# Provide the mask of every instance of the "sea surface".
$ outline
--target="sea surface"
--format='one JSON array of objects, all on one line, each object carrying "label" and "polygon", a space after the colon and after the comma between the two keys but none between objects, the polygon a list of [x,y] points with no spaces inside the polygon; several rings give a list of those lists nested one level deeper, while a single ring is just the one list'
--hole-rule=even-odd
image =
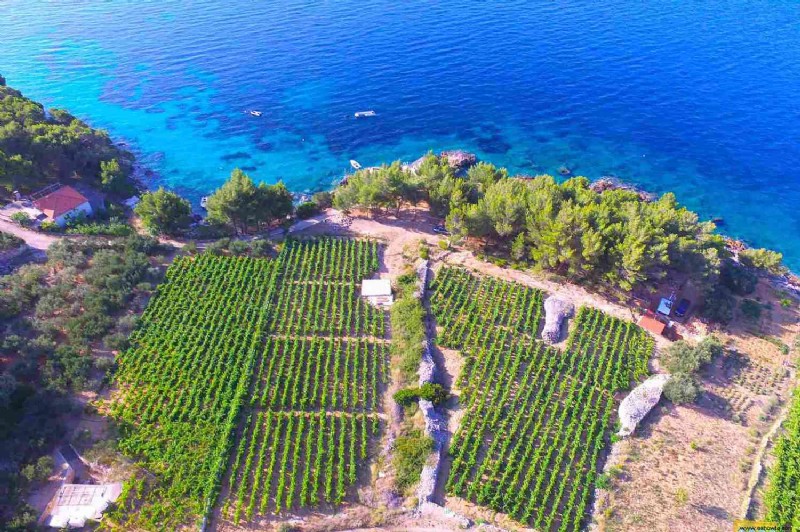
[{"label": "sea surface", "polygon": [[[309,0],[94,1],[0,0],[0,71],[11,85],[49,106],[63,107],[128,144],[154,173],[149,184],[170,186],[195,202],[221,184],[233,168],[241,167],[259,181],[283,181],[295,192],[329,189],[349,168],[350,158],[366,166],[397,159],[411,161],[429,150],[461,148],[520,174],[556,173],[562,165],[593,179],[609,174],[657,193],[675,191],[679,200],[706,218],[723,217],[725,233],[784,252],[789,266],[800,269],[800,4],[793,0],[755,1],[557,1]],[[354,111],[376,110],[375,118],[354,119]],[[246,113],[252,109],[263,111],[259,119]]]}]

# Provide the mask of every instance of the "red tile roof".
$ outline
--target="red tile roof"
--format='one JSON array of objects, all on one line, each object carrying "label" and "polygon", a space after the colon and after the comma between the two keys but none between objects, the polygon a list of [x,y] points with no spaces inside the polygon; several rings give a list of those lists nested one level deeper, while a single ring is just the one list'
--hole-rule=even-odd
[{"label": "red tile roof", "polygon": [[643,315],[638,322],[638,325],[644,329],[653,333],[657,335],[662,335],[666,328],[666,324],[652,317],[647,315]]},{"label": "red tile roof", "polygon": [[88,201],[86,197],[70,186],[64,186],[51,193],[35,201],[34,205],[49,218],[55,219],[73,210],[82,204]]}]

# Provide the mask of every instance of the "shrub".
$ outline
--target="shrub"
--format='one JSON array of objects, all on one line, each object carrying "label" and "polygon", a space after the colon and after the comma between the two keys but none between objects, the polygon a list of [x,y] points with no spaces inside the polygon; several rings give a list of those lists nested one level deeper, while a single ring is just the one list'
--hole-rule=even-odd
[{"label": "shrub", "polygon": [[685,505],[688,501],[689,494],[687,489],[681,487],[676,490],[675,496],[675,500],[677,505],[681,506]]},{"label": "shrub", "polygon": [[248,252],[249,248],[248,244],[246,242],[239,240],[234,240],[229,243],[228,249],[232,255],[241,256]]},{"label": "shrub", "polygon": [[667,382],[664,388],[664,394],[666,398],[675,404],[681,404],[692,403],[696,400],[699,393],[699,389],[695,380],[691,375],[683,373],[674,373]]},{"label": "shrub", "polygon": [[406,272],[397,277],[396,282],[397,287],[400,297],[411,296],[415,291],[418,279],[415,272],[411,271]]},{"label": "shrub", "polygon": [[8,233],[0,232],[0,251],[3,251],[16,248],[25,243],[21,238],[15,236]]},{"label": "shrub", "polygon": [[399,405],[407,406],[413,403],[418,400],[419,396],[419,392],[418,388],[410,387],[398,390],[393,396],[393,398]]},{"label": "shrub", "polygon": [[190,240],[182,248],[184,253],[192,255],[195,255],[198,251],[197,243],[194,241]]},{"label": "shrub", "polygon": [[420,258],[424,260],[428,260],[430,255],[430,251],[428,247],[424,242],[420,242],[419,253]]},{"label": "shrub", "polygon": [[331,207],[333,203],[333,198],[331,192],[325,191],[315,193],[312,197],[312,201],[317,205],[319,209],[326,209]]},{"label": "shrub", "polygon": [[740,305],[740,309],[743,315],[749,320],[756,321],[760,318],[762,310],[761,305],[757,301],[750,299],[744,299]]},{"label": "shrub", "polygon": [[296,207],[295,212],[297,218],[302,219],[306,219],[311,217],[315,215],[319,212],[319,208],[317,204],[311,201],[309,202],[305,202],[300,204]]},{"label": "shrub", "polygon": [[227,237],[233,234],[234,232],[230,226],[214,222],[208,222],[210,223],[198,225],[192,228],[190,232],[191,236],[199,240],[206,240]]},{"label": "shrub", "polygon": [[604,473],[597,476],[595,481],[595,485],[598,489],[603,490],[609,490],[612,485],[612,480],[610,476]]},{"label": "shrub", "polygon": [[764,249],[744,249],[739,254],[739,259],[743,265],[759,269],[771,274],[782,274],[786,272],[786,268],[782,262],[782,254],[772,251]]},{"label": "shrub", "polygon": [[61,231],[61,227],[53,221],[49,220],[46,220],[40,223],[39,229],[44,232],[52,233],[56,233]]},{"label": "shrub", "polygon": [[269,241],[264,239],[256,239],[251,242],[250,251],[250,255],[254,257],[263,257],[269,254],[271,249],[271,245]]},{"label": "shrub", "polygon": [[449,244],[447,240],[446,240],[443,239],[438,241],[438,246],[441,250],[445,250],[445,251],[449,249]]},{"label": "shrub", "polygon": [[746,295],[751,293],[755,290],[758,280],[757,275],[751,271],[739,265],[732,262],[725,262],[720,270],[720,282],[733,293],[739,295]]},{"label": "shrub", "polygon": [[419,389],[419,398],[427,400],[437,405],[442,403],[447,400],[449,394],[445,388],[440,384],[424,383]]},{"label": "shrub", "polygon": [[395,442],[393,461],[396,473],[396,484],[399,489],[404,490],[415,484],[419,481],[421,471],[425,464],[429,454],[434,450],[434,443],[432,439],[423,435],[420,430],[413,430],[408,435],[399,436]]},{"label": "shrub", "polygon": [[425,312],[419,301],[409,295],[401,298],[394,303],[391,308],[391,323],[393,334],[393,340],[391,346],[392,353],[398,360],[398,366],[401,372],[402,382],[412,382],[415,378],[422,354],[422,343],[425,338],[424,319]]},{"label": "shrub", "polygon": [[395,393],[393,397],[396,402],[404,406],[408,406],[420,399],[428,400],[437,405],[447,400],[448,394],[444,387],[439,384],[425,383],[420,387],[410,387],[404,388]]},{"label": "shrub", "polygon": [[222,238],[214,242],[208,244],[206,248],[206,252],[211,254],[218,255],[222,255],[224,251],[226,251],[231,242],[231,238]]},{"label": "shrub", "polygon": [[723,324],[730,322],[734,314],[735,304],[735,300],[730,291],[725,287],[721,285],[716,285],[713,289],[706,293],[702,314],[705,318],[711,321]]},{"label": "shrub", "polygon": [[114,333],[106,336],[103,341],[106,347],[111,350],[121,351],[126,350],[129,344],[127,335],[122,333]]},{"label": "shrub", "polygon": [[108,223],[90,223],[70,224],[66,232],[69,234],[78,234],[92,236],[104,235],[107,236],[127,236],[133,233],[133,229],[125,223],[117,221],[113,221]]},{"label": "shrub", "polygon": [[27,227],[31,225],[32,221],[31,217],[25,212],[21,211],[17,211],[11,215],[11,220],[20,226]]}]

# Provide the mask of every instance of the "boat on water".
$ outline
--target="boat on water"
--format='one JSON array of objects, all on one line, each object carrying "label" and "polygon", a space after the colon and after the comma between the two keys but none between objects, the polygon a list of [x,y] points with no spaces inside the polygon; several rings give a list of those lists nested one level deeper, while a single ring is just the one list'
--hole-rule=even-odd
[{"label": "boat on water", "polygon": [[255,117],[261,117],[262,115],[262,111],[252,110],[248,112],[250,113],[249,114]]},{"label": "boat on water", "polygon": [[361,165],[358,161],[354,160],[350,160],[349,162],[353,169],[357,170],[361,170],[362,166]]},{"label": "boat on water", "polygon": [[200,201],[200,206],[204,209],[206,209],[207,205],[208,198],[207,196],[203,196]]},{"label": "boat on water", "polygon": [[377,113],[373,110],[369,110],[367,111],[363,111],[355,112],[355,118],[371,117],[376,116]]}]

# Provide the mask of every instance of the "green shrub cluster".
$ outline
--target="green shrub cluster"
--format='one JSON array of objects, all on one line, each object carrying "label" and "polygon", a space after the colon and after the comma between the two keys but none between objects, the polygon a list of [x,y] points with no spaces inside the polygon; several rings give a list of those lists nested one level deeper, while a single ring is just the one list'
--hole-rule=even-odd
[{"label": "green shrub cluster", "polygon": [[665,369],[671,373],[670,379],[665,386],[664,393],[669,400],[676,404],[690,403],[695,401],[699,392],[699,387],[696,376],[700,369],[715,357],[723,354],[723,346],[715,336],[708,336],[695,345],[683,340],[677,341],[666,349],[661,357],[661,361]]},{"label": "green shrub cluster", "polygon": [[419,387],[410,387],[404,388],[396,392],[393,397],[396,402],[404,406],[408,406],[413,403],[421,399],[430,401],[436,405],[440,404],[447,400],[448,394],[445,388],[439,384],[425,383]]},{"label": "green shrub cluster", "polygon": [[407,435],[399,436],[395,441],[393,462],[396,473],[396,484],[399,489],[404,490],[416,484],[420,480],[421,471],[425,464],[429,455],[434,450],[434,443],[432,439],[424,435],[419,429],[408,431]]},{"label": "green shrub cluster", "polygon": [[0,252],[5,251],[16,248],[24,244],[24,241],[20,238],[14,235],[0,231]]},{"label": "green shrub cluster", "polygon": [[398,361],[397,366],[400,371],[400,385],[406,385],[414,381],[421,359],[423,342],[425,338],[425,327],[424,323],[425,313],[423,306],[413,295],[406,295],[395,301],[391,308],[392,339],[391,350],[393,356]]}]

